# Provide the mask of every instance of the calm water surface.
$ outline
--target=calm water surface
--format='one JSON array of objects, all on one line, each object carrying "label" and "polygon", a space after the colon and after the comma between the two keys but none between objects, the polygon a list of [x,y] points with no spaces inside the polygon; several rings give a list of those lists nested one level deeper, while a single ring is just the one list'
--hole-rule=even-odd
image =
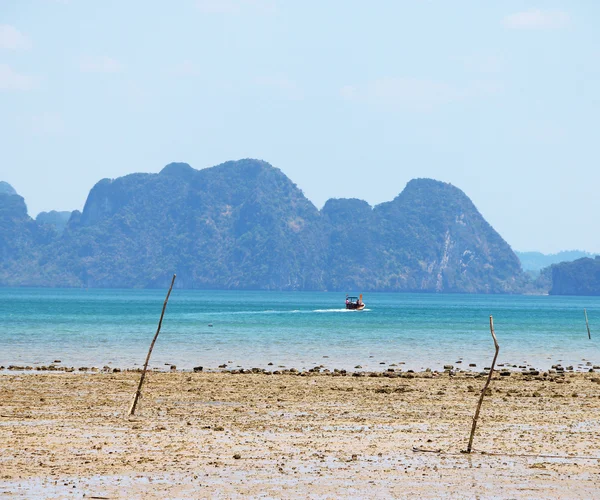
[{"label": "calm water surface", "polygon": [[[151,366],[165,368],[165,362],[189,369],[200,364],[209,370],[225,363],[232,367],[268,367],[268,363],[301,369],[321,365],[327,368],[353,369],[358,364],[366,370],[382,370],[394,363],[405,369],[437,369],[462,359],[462,368],[476,362],[478,369],[489,366],[494,351],[489,329],[489,315],[493,315],[500,348],[499,362],[547,368],[556,363],[584,367],[587,361],[600,365],[600,297],[500,296],[476,295],[371,293],[363,295],[367,308],[360,312],[343,309],[345,294],[320,292],[255,292],[174,290],[169,301],[160,336],[153,352]],[[0,366],[47,364],[59,358],[65,366],[111,366],[124,368],[142,365],[155,330],[166,294],[165,290],[107,290],[0,288]],[[588,313],[593,338],[588,340],[583,311],[585,307]]]}]

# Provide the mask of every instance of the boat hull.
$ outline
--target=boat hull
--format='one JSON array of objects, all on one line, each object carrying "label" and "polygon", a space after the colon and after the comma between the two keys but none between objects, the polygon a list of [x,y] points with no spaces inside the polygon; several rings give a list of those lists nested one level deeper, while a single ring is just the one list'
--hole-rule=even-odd
[{"label": "boat hull", "polygon": [[365,304],[361,304],[358,306],[354,306],[350,304],[348,304],[347,306],[346,304],[346,309],[349,310],[359,311],[364,309],[365,308]]}]

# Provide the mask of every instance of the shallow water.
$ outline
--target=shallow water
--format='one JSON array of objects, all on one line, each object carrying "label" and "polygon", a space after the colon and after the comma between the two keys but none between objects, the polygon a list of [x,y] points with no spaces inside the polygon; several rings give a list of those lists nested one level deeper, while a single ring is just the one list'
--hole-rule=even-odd
[{"label": "shallow water", "polygon": [[[478,371],[492,362],[493,344],[489,331],[489,315],[493,315],[500,351],[498,362],[544,369],[556,363],[582,370],[591,368],[585,363],[600,364],[600,349],[594,333],[595,325],[600,324],[600,297],[578,297],[368,293],[363,296],[368,309],[348,312],[343,307],[345,294],[320,292],[257,292],[174,290],[169,301],[159,338],[153,352],[151,366],[163,369],[169,363],[186,370],[199,365],[209,370],[226,363],[229,367],[310,368],[321,365],[327,368],[381,370],[395,364],[396,368],[421,370],[426,368],[439,369],[445,364]],[[0,365],[47,365],[58,359],[63,366],[110,366],[124,368],[142,365],[149,345],[156,330],[166,292],[162,290],[107,290],[0,288]],[[588,339],[583,312],[584,307],[588,313],[593,339]]]}]

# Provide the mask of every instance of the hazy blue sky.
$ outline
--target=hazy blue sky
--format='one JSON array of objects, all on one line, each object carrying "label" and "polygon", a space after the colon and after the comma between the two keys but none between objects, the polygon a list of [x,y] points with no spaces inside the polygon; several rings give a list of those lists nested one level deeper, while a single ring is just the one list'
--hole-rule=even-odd
[{"label": "hazy blue sky", "polygon": [[32,217],[41,211],[82,209],[89,190],[99,179],[137,172],[157,172],[170,161],[184,161],[199,169],[246,157],[265,159],[288,175],[320,209],[329,197],[358,197],[374,204],[393,199],[412,177],[432,177],[459,186],[514,249],[552,251],[576,248],[600,252],[600,131],[600,1],[503,1],[199,0],[164,1],[0,0],[0,179],[9,182],[25,199]]}]

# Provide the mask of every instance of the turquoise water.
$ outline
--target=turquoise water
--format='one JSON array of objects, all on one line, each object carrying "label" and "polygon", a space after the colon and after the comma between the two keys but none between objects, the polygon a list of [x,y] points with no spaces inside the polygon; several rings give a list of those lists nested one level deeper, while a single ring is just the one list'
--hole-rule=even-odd
[{"label": "turquoise water", "polygon": [[[439,369],[446,363],[467,369],[469,363],[477,363],[477,370],[490,365],[494,346],[489,331],[489,314],[493,315],[500,351],[498,362],[546,369],[557,363],[584,368],[587,361],[600,365],[600,297],[503,296],[370,293],[363,295],[367,308],[361,312],[344,310],[344,294],[319,292],[258,292],[174,290],[169,301],[161,332],[152,355],[151,366],[165,369],[168,362],[186,370],[199,365],[212,370],[224,363],[230,368],[277,367],[311,368],[317,366],[352,369],[358,364],[365,370],[383,370],[393,363],[404,369]],[[58,359],[65,366],[108,366],[126,368],[142,365],[149,345],[155,332],[165,296],[166,290],[109,290],[0,288],[0,365],[47,365]],[[585,307],[588,313],[593,339],[588,339],[583,311]]]}]

